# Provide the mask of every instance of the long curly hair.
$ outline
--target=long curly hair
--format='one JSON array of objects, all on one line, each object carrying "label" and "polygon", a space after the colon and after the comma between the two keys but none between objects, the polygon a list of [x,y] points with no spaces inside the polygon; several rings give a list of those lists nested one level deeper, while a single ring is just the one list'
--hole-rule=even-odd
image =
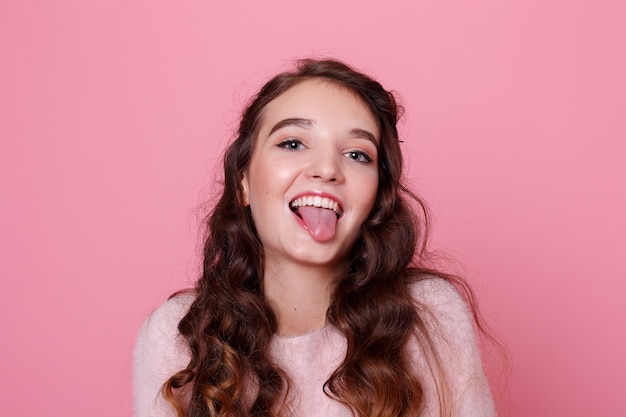
[{"label": "long curly hair", "polygon": [[[360,236],[350,253],[342,275],[336,283],[327,312],[327,323],[337,328],[347,340],[347,356],[324,385],[325,394],[348,406],[357,417],[416,416],[424,401],[422,385],[418,376],[411,374],[405,351],[409,340],[414,336],[426,354],[431,369],[442,369],[423,317],[424,313],[411,297],[410,284],[425,277],[439,276],[450,281],[455,279],[425,266],[428,214],[424,203],[402,185],[403,163],[397,126],[402,110],[393,95],[373,79],[338,61],[305,59],[297,62],[295,70],[277,75],[266,83],[243,111],[236,139],[227,149],[224,156],[224,182],[221,197],[207,218],[202,275],[197,283],[194,302],[177,327],[189,346],[191,358],[187,367],[174,375],[163,385],[162,392],[177,410],[179,417],[232,416],[266,417],[279,415],[289,387],[288,377],[270,358],[268,348],[277,328],[276,318],[263,293],[264,253],[248,208],[243,202],[241,180],[250,163],[256,138],[267,104],[295,85],[311,78],[322,79],[356,93],[378,121],[380,132],[377,197],[371,213],[362,226]],[[445,410],[445,376],[439,371],[438,386],[441,404]]]}]

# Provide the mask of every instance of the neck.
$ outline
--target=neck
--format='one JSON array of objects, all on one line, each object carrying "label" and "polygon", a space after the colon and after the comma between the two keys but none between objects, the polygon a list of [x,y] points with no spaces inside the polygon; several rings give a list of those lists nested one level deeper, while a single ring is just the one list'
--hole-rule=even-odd
[{"label": "neck", "polygon": [[282,263],[278,264],[266,261],[264,277],[264,289],[265,295],[277,318],[279,335],[294,335],[306,333],[321,327],[325,322],[333,285],[337,272],[326,268],[319,268],[303,265]]}]

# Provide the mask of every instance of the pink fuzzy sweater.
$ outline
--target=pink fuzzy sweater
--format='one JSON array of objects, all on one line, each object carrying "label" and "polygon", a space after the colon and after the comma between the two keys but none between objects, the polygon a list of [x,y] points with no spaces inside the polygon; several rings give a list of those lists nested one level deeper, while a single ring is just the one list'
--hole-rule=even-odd
[{"label": "pink fuzzy sweater", "polygon": [[[466,305],[452,285],[440,279],[429,279],[416,283],[413,288],[415,298],[430,308],[435,319],[430,321],[437,348],[441,357],[450,388],[453,411],[451,415],[457,417],[493,417],[495,413],[490,391],[482,367],[471,318]],[[325,326],[310,333],[289,337],[275,336],[271,346],[271,354],[290,378],[290,396],[289,407],[294,417],[351,417],[351,412],[344,406],[323,393],[323,384],[340,363],[345,353],[346,341],[332,326]],[[186,366],[189,360],[188,349],[177,331],[178,322],[184,316],[193,300],[192,296],[186,295],[168,300],[147,318],[139,332],[134,359],[134,401],[136,417],[175,417],[174,409],[159,395],[160,387],[169,377]],[[409,347],[416,374],[421,376],[425,389],[426,401],[421,416],[428,417],[439,416],[439,406],[434,379],[417,344],[413,343]]]}]

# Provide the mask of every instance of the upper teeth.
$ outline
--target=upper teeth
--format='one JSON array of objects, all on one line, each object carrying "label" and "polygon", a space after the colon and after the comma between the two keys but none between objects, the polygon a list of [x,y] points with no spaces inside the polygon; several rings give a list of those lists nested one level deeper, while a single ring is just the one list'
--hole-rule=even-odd
[{"label": "upper teeth", "polygon": [[289,206],[293,209],[304,206],[311,206],[324,208],[334,210],[339,216],[342,212],[342,210],[337,202],[331,199],[326,197],[316,196],[306,196],[295,199],[291,202]]}]

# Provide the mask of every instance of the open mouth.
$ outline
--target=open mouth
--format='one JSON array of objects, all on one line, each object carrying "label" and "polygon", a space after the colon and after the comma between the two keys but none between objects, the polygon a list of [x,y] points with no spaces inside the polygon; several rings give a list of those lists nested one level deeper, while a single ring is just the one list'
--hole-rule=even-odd
[{"label": "open mouth", "polygon": [[302,217],[298,210],[302,207],[313,207],[326,209],[334,211],[336,215],[337,219],[343,214],[343,210],[337,201],[327,197],[315,196],[303,196],[296,199],[290,202],[289,207],[297,216]]},{"label": "open mouth", "polygon": [[289,205],[290,208],[297,217],[298,223],[307,230],[312,237],[319,242],[326,242],[331,240],[335,236],[337,224],[344,210],[337,201],[331,198],[314,195],[304,195],[293,200]]}]

